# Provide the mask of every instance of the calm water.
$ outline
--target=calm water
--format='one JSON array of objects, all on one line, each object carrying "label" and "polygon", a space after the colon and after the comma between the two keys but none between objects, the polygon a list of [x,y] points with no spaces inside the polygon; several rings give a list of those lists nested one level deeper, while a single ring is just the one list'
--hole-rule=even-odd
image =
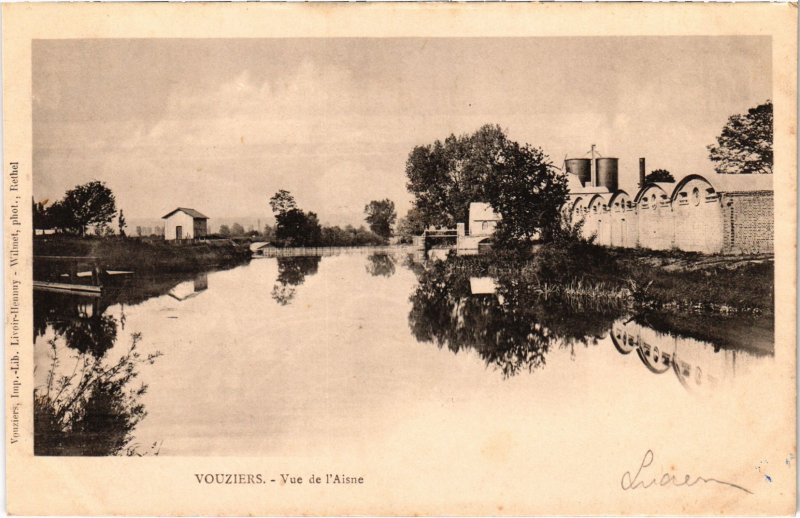
[{"label": "calm water", "polygon": [[[448,458],[453,448],[470,449],[464,431],[494,426],[516,438],[555,429],[580,441],[582,427],[590,426],[600,438],[605,432],[597,411],[652,416],[631,426],[658,429],[716,415],[717,420],[685,429],[735,425],[730,409],[732,398],[750,397],[744,387],[766,375],[774,362],[773,331],[770,320],[727,319],[710,322],[689,316],[632,315],[608,308],[548,301],[511,276],[497,279],[450,271],[445,261],[425,260],[405,254],[354,253],[330,257],[265,258],[237,268],[194,276],[139,279],[99,299],[35,293],[37,395],[48,394],[55,406],[37,414],[37,452],[99,455],[117,451],[132,436],[136,452],[169,455],[302,455],[358,453],[423,444]],[[81,373],[93,372],[103,390],[80,392]],[[60,436],[52,431],[55,417],[73,421],[69,433]],[[649,409],[653,393],[672,402],[667,408]],[[452,430],[452,437],[425,436],[430,426]],[[133,355],[127,355],[133,339],[138,343]]]}]

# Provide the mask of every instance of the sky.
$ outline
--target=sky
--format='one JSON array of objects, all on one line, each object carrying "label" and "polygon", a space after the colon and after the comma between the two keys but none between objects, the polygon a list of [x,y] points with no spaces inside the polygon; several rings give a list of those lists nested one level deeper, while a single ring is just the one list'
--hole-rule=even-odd
[{"label": "sky", "polygon": [[767,37],[650,37],[238,39],[131,39],[35,40],[33,46],[33,166],[35,199],[54,201],[75,185],[101,179],[112,189],[129,222],[156,220],[177,206],[196,208],[214,220],[247,217],[269,222],[268,200],[279,188],[291,191],[302,209],[316,212],[324,224],[364,224],[364,207],[370,200],[390,198],[403,216],[413,200],[406,190],[405,161],[414,146],[477,130],[482,124],[499,124],[511,138],[540,148],[560,167],[565,156],[583,156],[594,143],[601,154],[620,158],[620,187],[632,191],[638,178],[638,158],[646,157],[648,170],[665,167],[678,177],[714,172],[707,151],[731,114],[741,113],[771,98],[771,40]]}]

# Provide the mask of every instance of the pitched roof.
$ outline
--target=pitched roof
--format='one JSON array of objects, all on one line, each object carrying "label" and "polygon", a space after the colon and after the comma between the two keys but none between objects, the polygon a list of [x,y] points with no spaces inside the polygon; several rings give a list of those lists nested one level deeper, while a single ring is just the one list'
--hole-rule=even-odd
[{"label": "pitched roof", "polygon": [[172,211],[162,217],[161,219],[165,219],[169,217],[175,213],[181,211],[196,219],[210,219],[198,211],[194,210],[196,209],[178,207]]}]

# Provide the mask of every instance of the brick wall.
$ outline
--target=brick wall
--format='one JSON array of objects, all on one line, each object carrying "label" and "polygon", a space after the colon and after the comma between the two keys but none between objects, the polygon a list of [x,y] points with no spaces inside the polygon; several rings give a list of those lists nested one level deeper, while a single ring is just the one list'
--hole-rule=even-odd
[{"label": "brick wall", "polygon": [[723,253],[732,254],[768,253],[774,252],[774,220],[773,193],[769,191],[761,191],[745,193],[724,193],[721,200],[723,219]]}]

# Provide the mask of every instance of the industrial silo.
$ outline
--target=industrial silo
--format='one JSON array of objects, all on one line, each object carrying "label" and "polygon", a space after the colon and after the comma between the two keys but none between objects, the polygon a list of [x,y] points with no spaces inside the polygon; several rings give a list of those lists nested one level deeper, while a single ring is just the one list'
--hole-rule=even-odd
[{"label": "industrial silo", "polygon": [[607,188],[609,192],[616,192],[618,189],[618,158],[599,158],[595,159],[597,186],[602,186]]},{"label": "industrial silo", "polygon": [[576,175],[583,184],[587,184],[591,182],[591,159],[587,158],[574,158],[570,159],[566,159],[566,169],[568,173]]}]

